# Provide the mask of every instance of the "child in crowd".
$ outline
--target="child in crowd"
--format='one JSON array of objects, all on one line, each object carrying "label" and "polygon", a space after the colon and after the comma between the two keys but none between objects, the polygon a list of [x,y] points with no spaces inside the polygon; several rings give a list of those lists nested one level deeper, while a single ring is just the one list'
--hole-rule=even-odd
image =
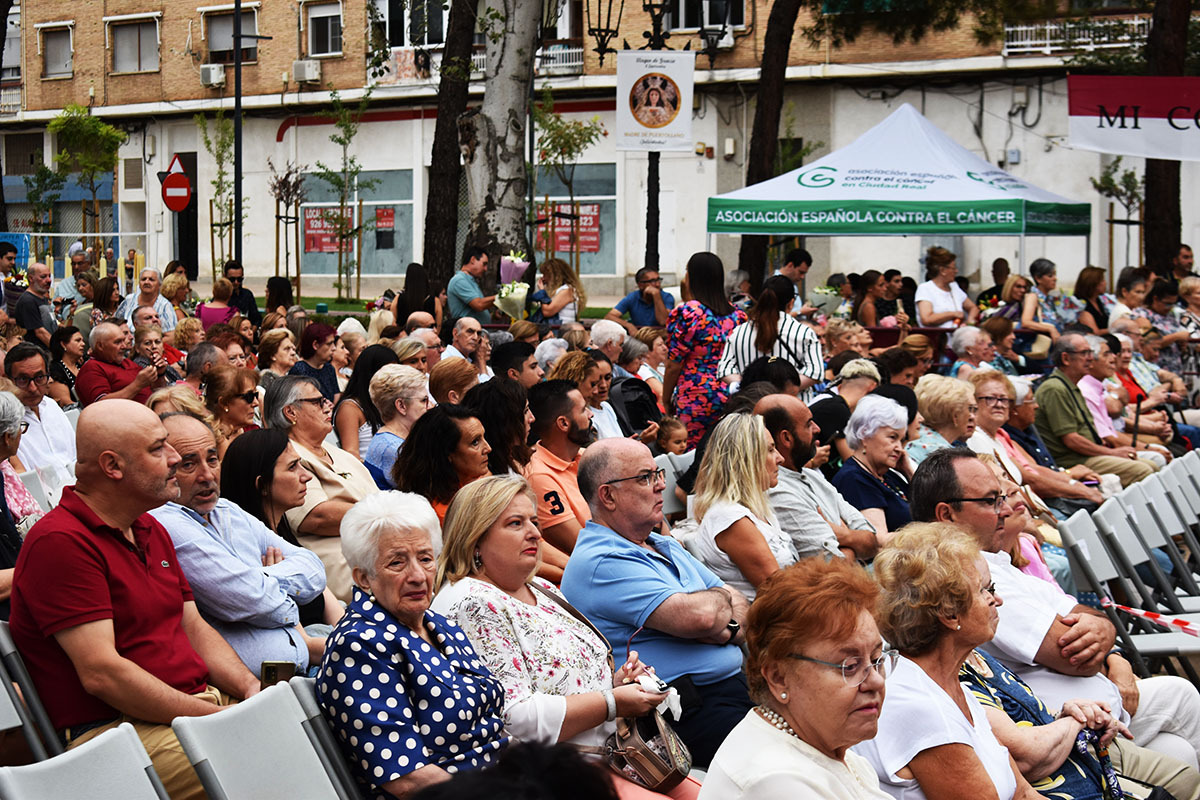
[{"label": "child in crowd", "polygon": [[659,423],[659,428],[656,440],[651,449],[655,456],[667,453],[682,455],[687,451],[687,432],[686,427],[678,418],[666,416]]}]

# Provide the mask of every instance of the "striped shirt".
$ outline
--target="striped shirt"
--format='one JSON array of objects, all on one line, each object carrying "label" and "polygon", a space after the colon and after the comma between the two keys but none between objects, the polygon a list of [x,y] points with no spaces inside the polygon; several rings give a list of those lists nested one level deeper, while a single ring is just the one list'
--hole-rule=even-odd
[{"label": "striped shirt", "polygon": [[[808,326],[781,312],[777,337],[770,351],[766,353],[759,351],[755,345],[757,329],[755,324],[749,321],[736,326],[727,339],[718,367],[718,376],[740,375],[752,361],[765,355],[787,360],[795,366],[801,376],[820,382],[824,376],[824,363],[822,346],[815,332]],[[807,391],[801,393],[800,399],[806,401]]]}]

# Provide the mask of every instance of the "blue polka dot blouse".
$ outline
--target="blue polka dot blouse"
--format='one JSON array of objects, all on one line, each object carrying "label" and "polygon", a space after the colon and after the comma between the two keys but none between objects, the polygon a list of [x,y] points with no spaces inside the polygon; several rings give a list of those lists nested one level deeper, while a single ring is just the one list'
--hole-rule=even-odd
[{"label": "blue polka dot blouse", "polygon": [[494,762],[509,739],[503,735],[503,686],[488,672],[461,629],[436,612],[425,612],[424,625],[438,646],[433,647],[355,587],[352,603],[330,635],[315,686],[318,700],[359,780],[375,798],[390,798],[380,787],[430,763],[451,772],[482,767]]}]

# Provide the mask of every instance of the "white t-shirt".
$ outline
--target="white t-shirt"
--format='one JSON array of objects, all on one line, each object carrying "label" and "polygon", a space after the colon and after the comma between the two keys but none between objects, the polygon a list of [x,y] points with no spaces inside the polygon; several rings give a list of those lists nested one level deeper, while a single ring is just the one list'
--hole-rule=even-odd
[{"label": "white t-shirt", "polygon": [[[932,281],[926,281],[918,286],[914,299],[920,317],[920,301],[928,301],[932,304],[931,313],[956,312],[963,311],[963,304],[968,299],[966,294],[955,282],[951,282],[949,290],[943,290]],[[955,326],[955,322],[952,318],[936,326],[930,325],[919,319],[921,327],[932,327],[951,328]]]},{"label": "white t-shirt", "polygon": [[924,750],[948,744],[964,744],[972,748],[994,784],[1000,800],[1011,800],[1017,786],[1008,750],[995,739],[982,707],[965,686],[958,684],[972,716],[969,722],[954,701],[915,662],[901,656],[893,674],[888,677],[886,695],[880,715],[878,731],[874,739],[855,745],[853,750],[868,760],[874,768],[884,791],[898,800],[922,800],[926,797],[915,779],[902,779],[896,774]]},{"label": "white t-shirt", "polygon": [[[1056,713],[1066,700],[1084,698],[1108,703],[1126,723],[1130,719],[1122,707],[1120,693],[1115,684],[1101,674],[1088,677],[1069,676],[1035,663],[1036,654],[1056,617],[1070,614],[1077,601],[1045,581],[1022,572],[1013,566],[1009,554],[984,552],[983,556],[988,563],[997,594],[1004,602],[998,609],[999,623],[995,637],[982,647],[1029,685],[1052,713]],[[892,681],[889,677],[889,702]]]},{"label": "white t-shirt", "polygon": [[613,438],[623,438],[624,434],[621,428],[615,411],[608,401],[603,401],[599,408],[591,407],[593,418],[593,424],[596,430],[598,439]]},{"label": "white t-shirt", "polygon": [[755,599],[756,589],[744,576],[725,551],[721,550],[715,541],[715,537],[743,518],[747,518],[755,525],[770,549],[781,569],[798,561],[796,550],[790,537],[775,524],[759,518],[743,505],[725,502],[714,504],[707,510],[697,529],[685,538],[684,544],[692,554],[727,584],[739,590],[751,601]]},{"label": "white t-shirt", "polygon": [[851,751],[847,751],[842,762],[828,757],[797,737],[775,728],[752,709],[724,740],[713,759],[697,800],[860,800],[885,800],[889,796],[878,789],[878,781],[871,767],[863,758]]}]

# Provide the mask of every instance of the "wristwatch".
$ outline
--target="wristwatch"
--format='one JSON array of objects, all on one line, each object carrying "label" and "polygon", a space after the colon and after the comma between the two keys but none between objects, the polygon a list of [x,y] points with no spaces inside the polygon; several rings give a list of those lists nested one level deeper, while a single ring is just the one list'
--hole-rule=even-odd
[{"label": "wristwatch", "polygon": [[740,630],[740,624],[735,620],[730,620],[727,624],[727,628],[730,632],[729,642],[732,642],[733,640],[738,634]]}]

